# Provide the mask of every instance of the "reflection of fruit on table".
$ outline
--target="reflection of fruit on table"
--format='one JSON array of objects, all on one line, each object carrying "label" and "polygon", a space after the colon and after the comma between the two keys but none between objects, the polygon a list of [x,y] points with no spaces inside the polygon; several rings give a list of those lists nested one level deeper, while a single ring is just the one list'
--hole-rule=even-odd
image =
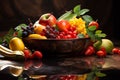
[{"label": "reflection of fruit on table", "polygon": [[[36,78],[40,77],[40,75],[47,75],[45,76],[41,76],[42,77],[46,77],[48,75],[53,75],[64,74],[62,75],[70,74],[74,74],[81,75],[87,73],[89,73],[93,67],[94,66],[99,67],[99,69],[103,72],[107,72],[107,70],[118,70],[118,71],[120,70],[120,66],[119,62],[120,60],[120,56],[116,55],[111,55],[107,56],[107,58],[99,58],[94,56],[86,57],[82,57],[76,58],[78,57],[71,58],[73,57],[69,58],[65,58],[49,59],[48,57],[48,60],[44,59],[43,58],[42,62],[37,60],[38,61],[33,60],[29,60],[24,62],[18,62],[6,60],[2,60],[1,58],[0,63],[0,74],[9,75],[8,73],[12,74],[12,76],[17,76],[21,75],[26,74],[34,78]],[[7,69],[7,73],[6,71]]]}]

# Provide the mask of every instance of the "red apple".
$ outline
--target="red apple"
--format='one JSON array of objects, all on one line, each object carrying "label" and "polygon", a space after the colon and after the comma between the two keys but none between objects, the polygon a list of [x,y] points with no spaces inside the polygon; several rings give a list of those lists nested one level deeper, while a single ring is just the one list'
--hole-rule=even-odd
[{"label": "red apple", "polygon": [[48,25],[52,27],[54,27],[56,24],[56,19],[54,15],[50,13],[45,13],[47,14],[43,14],[39,19],[39,24],[46,26]]}]

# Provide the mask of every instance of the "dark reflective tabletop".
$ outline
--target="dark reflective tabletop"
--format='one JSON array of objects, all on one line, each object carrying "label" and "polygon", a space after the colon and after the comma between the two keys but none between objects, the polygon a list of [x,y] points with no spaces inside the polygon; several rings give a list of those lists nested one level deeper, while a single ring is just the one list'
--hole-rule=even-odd
[{"label": "dark reflective tabletop", "polygon": [[[0,79],[5,79],[9,80],[13,79],[18,80],[19,76],[33,78],[44,77],[49,76],[49,79],[51,76],[49,75],[54,75],[54,77],[60,75],[73,75],[78,77],[79,76],[85,76],[83,75],[91,72],[93,67],[95,67],[99,68],[99,70],[108,74],[110,73],[107,73],[111,71],[111,74],[116,71],[118,75],[119,72],[120,74],[120,55],[115,55],[115,54],[113,55],[109,55],[105,58],[99,58],[95,56],[83,57],[77,57],[61,58],[44,58],[41,60],[31,60],[19,61],[4,59],[4,57],[0,57]],[[55,80],[59,80],[59,79],[52,79]],[[73,80],[78,80],[76,79],[70,79]],[[48,79],[43,79],[46,80],[50,80]],[[65,79],[61,79],[60,80],[64,80]],[[40,79],[38,80],[43,80],[41,79]],[[66,80],[71,80],[69,79],[68,79]],[[107,78],[106,80],[108,80]]]}]

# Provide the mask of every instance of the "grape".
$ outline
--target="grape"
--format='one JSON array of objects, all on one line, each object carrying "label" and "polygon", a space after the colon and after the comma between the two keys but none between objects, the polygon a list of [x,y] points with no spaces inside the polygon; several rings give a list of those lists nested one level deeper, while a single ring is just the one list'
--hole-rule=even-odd
[{"label": "grape", "polygon": [[46,27],[43,31],[45,37],[46,35],[47,38],[60,39],[66,39],[77,38],[77,32],[74,30],[77,30],[73,27],[70,28],[69,31],[61,31],[61,32],[56,29],[55,27],[47,26]]},{"label": "grape", "polygon": [[55,29],[55,28],[50,26],[46,26],[45,30],[44,28],[43,31],[44,33],[47,38],[54,38],[55,39],[59,33],[59,31]]},{"label": "grape", "polygon": [[8,43],[5,41],[3,41],[1,45],[8,48]]},{"label": "grape", "polygon": [[35,32],[33,31],[34,29],[32,24],[29,24],[26,28],[22,28],[23,32],[22,30],[22,37],[24,38],[28,36],[29,34],[33,34]]},{"label": "grape", "polygon": [[30,34],[26,31],[23,31],[22,34],[23,39],[24,38],[28,36]]}]

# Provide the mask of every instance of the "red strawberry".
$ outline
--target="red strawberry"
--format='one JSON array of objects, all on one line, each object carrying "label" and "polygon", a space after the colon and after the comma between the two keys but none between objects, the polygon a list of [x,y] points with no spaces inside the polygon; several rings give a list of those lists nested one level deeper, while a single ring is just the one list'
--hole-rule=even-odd
[{"label": "red strawberry", "polygon": [[85,51],[85,55],[91,55],[95,53],[95,50],[93,46],[88,46],[87,50]]},{"label": "red strawberry", "polygon": [[113,48],[112,51],[114,54],[117,54],[119,50],[119,48]]},{"label": "red strawberry", "polygon": [[33,58],[42,59],[43,56],[41,52],[39,51],[34,51],[33,56],[32,54]]},{"label": "red strawberry", "polygon": [[23,51],[26,59],[29,59],[31,57],[31,53],[30,50],[26,49],[24,50]]},{"label": "red strawberry", "polygon": [[106,56],[106,52],[105,52],[101,50],[100,50],[96,52],[97,56],[100,57],[105,57]]}]

